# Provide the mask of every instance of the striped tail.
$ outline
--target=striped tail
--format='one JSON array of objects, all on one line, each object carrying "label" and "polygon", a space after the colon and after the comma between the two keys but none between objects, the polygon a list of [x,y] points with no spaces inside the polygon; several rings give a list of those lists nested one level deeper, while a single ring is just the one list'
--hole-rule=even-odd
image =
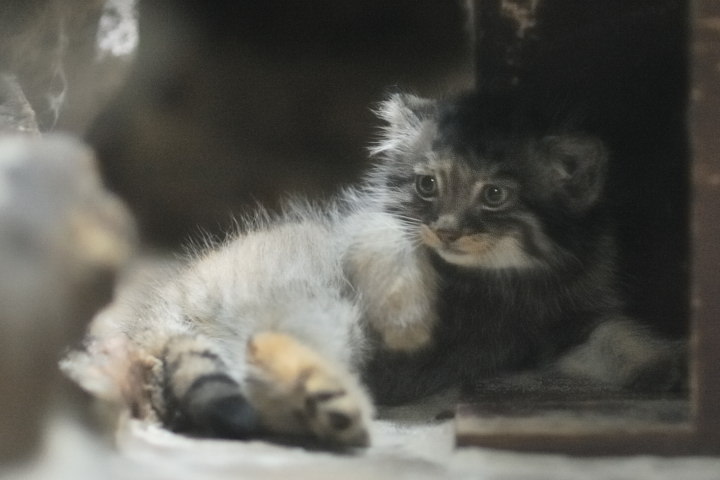
[{"label": "striped tail", "polygon": [[257,413],[244,396],[238,383],[229,373],[225,362],[208,341],[200,337],[178,336],[171,339],[166,346],[163,356],[162,396],[165,404],[161,415],[163,423],[173,431],[208,437],[232,439],[244,439],[257,436],[259,432],[259,421]]}]

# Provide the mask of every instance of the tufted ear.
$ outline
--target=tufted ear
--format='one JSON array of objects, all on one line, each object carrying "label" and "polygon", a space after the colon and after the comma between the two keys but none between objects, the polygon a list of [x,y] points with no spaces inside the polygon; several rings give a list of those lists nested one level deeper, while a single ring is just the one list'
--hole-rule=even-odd
[{"label": "tufted ear", "polygon": [[406,93],[394,93],[385,100],[381,102],[375,112],[379,118],[387,123],[382,129],[379,140],[370,148],[372,155],[384,154],[389,155],[406,152],[412,148],[416,141],[423,133],[434,116],[437,109],[436,101],[419,97]]},{"label": "tufted ear", "polygon": [[600,140],[594,137],[579,135],[558,135],[545,137],[542,141],[546,186],[555,198],[559,198],[570,211],[576,213],[582,213],[596,204],[600,199],[604,186],[608,158],[608,154],[605,146]]}]

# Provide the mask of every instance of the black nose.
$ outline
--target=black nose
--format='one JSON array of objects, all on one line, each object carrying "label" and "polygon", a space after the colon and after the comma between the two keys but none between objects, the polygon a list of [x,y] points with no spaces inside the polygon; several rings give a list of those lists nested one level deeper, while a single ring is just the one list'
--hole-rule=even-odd
[{"label": "black nose", "polygon": [[450,243],[456,240],[461,237],[461,233],[459,230],[451,229],[438,229],[434,232],[442,242],[446,243]]}]

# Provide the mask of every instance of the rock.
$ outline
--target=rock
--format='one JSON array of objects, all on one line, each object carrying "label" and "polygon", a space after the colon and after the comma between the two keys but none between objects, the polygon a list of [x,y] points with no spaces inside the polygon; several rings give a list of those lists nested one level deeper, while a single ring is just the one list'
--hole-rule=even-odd
[{"label": "rock", "polygon": [[68,345],[79,340],[82,332],[94,313],[109,300],[116,272],[123,266],[133,250],[135,236],[133,222],[125,207],[102,186],[91,151],[79,141],[65,136],[32,137],[16,135],[0,136],[0,298],[0,402],[0,464],[20,461],[32,455],[40,443],[45,418],[59,380],[58,359]]},{"label": "rock", "polygon": [[136,0],[4,0],[0,19],[0,73],[11,73],[16,79],[35,114],[37,124],[41,132],[59,130],[82,134],[99,110],[120,85],[131,62],[132,52],[127,50],[133,46],[134,8]]},{"label": "rock", "polygon": [[33,135],[38,135],[39,131],[34,111],[30,105],[14,75],[6,74],[0,74],[0,133],[25,133]]}]

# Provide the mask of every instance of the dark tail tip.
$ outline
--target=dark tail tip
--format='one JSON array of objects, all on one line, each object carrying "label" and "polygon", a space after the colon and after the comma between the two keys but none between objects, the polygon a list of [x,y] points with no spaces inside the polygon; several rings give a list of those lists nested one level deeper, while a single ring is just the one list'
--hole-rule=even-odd
[{"label": "dark tail tip", "polygon": [[245,439],[257,437],[260,433],[260,422],[256,411],[242,394],[238,385],[233,379],[224,374],[215,374],[199,377],[188,390],[177,405],[180,421],[175,423],[173,430],[184,433],[216,438],[233,439]]},{"label": "dark tail tip", "polygon": [[260,432],[259,418],[256,411],[242,395],[237,394],[228,396],[214,398],[200,405],[196,405],[193,412],[194,423],[201,427],[204,434],[215,438],[236,439],[246,439],[257,437]]}]

